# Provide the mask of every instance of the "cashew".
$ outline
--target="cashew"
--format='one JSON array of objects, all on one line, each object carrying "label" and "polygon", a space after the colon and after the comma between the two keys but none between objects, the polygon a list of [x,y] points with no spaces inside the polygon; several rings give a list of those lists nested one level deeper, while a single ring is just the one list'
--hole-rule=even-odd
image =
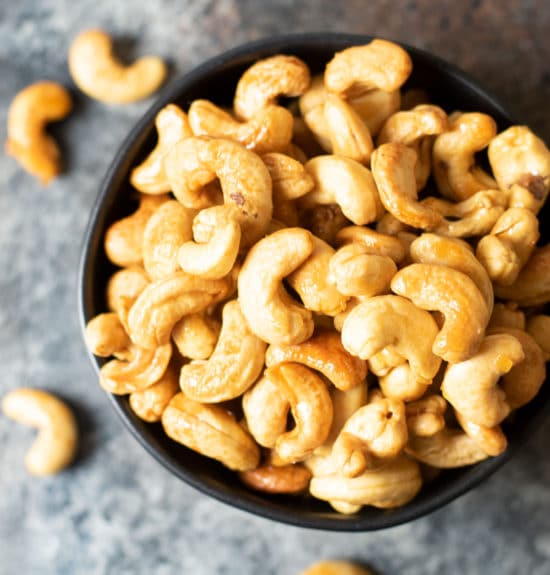
[{"label": "cashew", "polygon": [[177,322],[172,331],[172,339],[178,350],[183,357],[199,360],[208,359],[212,354],[218,340],[221,327],[221,323],[203,312],[186,315]]},{"label": "cashew", "polygon": [[5,152],[14,157],[24,169],[37,178],[45,185],[61,172],[61,153],[53,137],[45,133],[45,127],[48,122],[63,120],[72,110],[72,101],[69,92],[62,86],[56,83],[44,81],[35,83],[25,88],[16,95],[9,107],[7,121],[7,140],[5,144]]},{"label": "cashew", "polygon": [[370,133],[373,137],[377,135],[386,120],[394,113],[400,109],[401,97],[400,90],[396,90],[388,92],[381,90],[368,90],[355,89],[347,97],[348,102],[359,115],[368,128]]},{"label": "cashew", "polygon": [[300,266],[312,253],[314,245],[313,238],[308,231],[298,228],[286,228],[272,234],[257,242],[248,253],[238,278],[239,299],[243,313],[253,333],[268,343],[283,344],[295,344],[306,340],[311,336],[314,326],[311,312],[293,300],[283,287],[282,280]]},{"label": "cashew", "polygon": [[441,223],[442,217],[438,212],[418,202],[418,198],[415,174],[415,166],[417,162],[417,155],[414,150],[400,143],[390,143],[379,146],[373,153],[371,159],[372,174],[377,187],[380,199],[385,208],[400,221],[415,228],[432,229]]},{"label": "cashew", "polygon": [[260,60],[247,69],[240,78],[235,91],[234,108],[238,117],[245,119],[251,118],[257,111],[275,103],[280,96],[294,97],[299,96],[308,89],[310,82],[310,75],[308,66],[301,60],[293,56],[281,55],[276,55],[271,57]]},{"label": "cashew", "polygon": [[446,410],[447,404],[444,398],[436,394],[430,394],[406,404],[405,409],[409,434],[413,434],[417,436],[428,437],[437,433],[445,427],[445,422],[444,415]]},{"label": "cashew", "polygon": [[451,363],[462,361],[473,355],[480,345],[490,316],[486,301],[475,283],[465,274],[449,267],[431,264],[412,264],[400,270],[393,278],[391,288],[397,294],[409,299],[420,309],[440,311],[444,315],[445,320],[442,328],[433,342],[433,353]]},{"label": "cashew", "polygon": [[372,575],[372,572],[368,569],[353,563],[345,561],[332,561],[323,561],[316,563],[305,570],[299,575]]},{"label": "cashew", "polygon": [[[527,331],[540,347],[543,352],[544,357],[546,362],[550,360],[550,316],[546,315],[536,315],[529,318],[527,322]],[[525,328],[520,325],[511,327],[519,327],[521,330]]]},{"label": "cashew", "polygon": [[261,156],[263,161],[269,171],[272,181],[274,204],[278,203],[281,199],[288,200],[294,200],[306,194],[312,190],[314,186],[314,181],[301,162],[287,155],[280,153],[268,153]]},{"label": "cashew", "polygon": [[[299,109],[306,125],[316,141],[319,147],[326,152],[332,153],[332,145],[329,132],[329,128],[325,116],[325,111],[324,106],[327,94],[321,75],[313,77],[310,86],[299,99]],[[319,155],[315,152],[314,156]]]},{"label": "cashew", "polygon": [[179,392],[178,376],[176,370],[169,365],[163,376],[155,383],[144,389],[132,392],[129,397],[129,403],[132,410],[140,419],[149,422],[159,422],[163,412],[174,395]]},{"label": "cashew", "polygon": [[52,394],[39,389],[23,388],[18,388],[7,393],[2,400],[2,410],[7,417],[22,424],[38,428],[38,435],[25,458],[26,469],[33,475],[42,476],[56,474],[71,463],[76,454],[78,442],[78,426],[72,411],[65,403]]},{"label": "cashew", "polygon": [[302,226],[310,230],[316,237],[332,245],[334,244],[336,236],[339,231],[350,223],[348,219],[344,216],[340,206],[336,204],[330,204],[326,205],[317,205],[300,213],[300,221]]},{"label": "cashew", "polygon": [[225,304],[223,310],[221,331],[215,348],[208,361],[197,360],[183,366],[180,372],[180,386],[187,398],[205,403],[219,403],[242,395],[257,379],[263,369],[266,344],[249,330],[237,299]]},{"label": "cashew", "polygon": [[283,494],[296,494],[303,493],[307,489],[311,476],[311,472],[301,464],[292,464],[281,466],[274,466],[269,464],[265,464],[253,470],[246,471],[239,474],[241,481],[246,485],[257,491],[268,493]]},{"label": "cashew", "polygon": [[455,412],[456,420],[468,436],[488,455],[494,457],[500,455],[507,447],[507,439],[499,425],[492,427],[481,426],[473,422],[468,420],[460,412]]},{"label": "cashew", "polygon": [[185,397],[184,393],[178,393],[171,400],[162,415],[162,425],[166,434],[172,439],[201,454],[219,461],[230,469],[238,471],[246,471],[257,467],[260,457],[260,450],[248,432],[244,430],[230,414],[221,407],[201,404]]},{"label": "cashew", "polygon": [[519,273],[530,257],[540,236],[538,219],[529,209],[521,208],[509,208],[496,222],[490,233],[481,239],[476,248],[476,255],[486,269],[493,282],[502,285],[511,285],[517,278]]},{"label": "cashew", "polygon": [[70,46],[68,59],[69,70],[73,80],[80,89],[89,96],[103,102],[120,104],[134,102],[150,96],[161,86],[165,79],[167,72],[166,64],[158,57],[146,57],[138,60],[129,66],[124,66],[114,57],[112,40],[103,30],[88,30],[81,33],[75,38]]},{"label": "cashew", "polygon": [[372,230],[370,228],[357,226],[347,226],[339,231],[336,235],[336,241],[338,245],[347,245],[351,243],[358,243],[366,248],[369,254],[389,257],[397,264],[401,263],[405,257],[405,250],[401,241],[389,235]]},{"label": "cashew", "polygon": [[191,137],[178,142],[166,156],[165,165],[167,176],[175,196],[185,206],[198,208],[209,207],[211,199],[203,187],[218,177],[221,184],[225,204],[234,207],[238,223],[241,227],[242,235],[241,247],[248,247],[259,239],[266,231],[272,216],[272,187],[269,172],[260,158],[239,144],[230,140],[201,137]]},{"label": "cashew", "polygon": [[389,212],[385,212],[381,219],[376,223],[376,231],[379,233],[384,235],[395,236],[399,233],[412,230],[412,228],[401,221]]},{"label": "cashew", "polygon": [[128,314],[131,307],[140,294],[150,282],[148,275],[142,267],[138,266],[133,266],[119,270],[112,275],[107,283],[106,296],[107,305],[108,309],[117,313],[126,331],[128,331],[127,320]]},{"label": "cashew", "polygon": [[431,380],[418,375],[411,367],[408,363],[400,363],[392,367],[393,364],[383,366],[375,364],[375,360],[379,357],[375,355],[371,361],[371,371],[379,373],[379,385],[385,396],[390,399],[406,401],[415,401],[423,396],[431,383]]},{"label": "cashew", "polygon": [[117,313],[111,312],[97,315],[87,323],[85,331],[85,337],[86,345],[90,352],[99,357],[109,357],[123,352],[127,349],[131,342]]},{"label": "cashew", "polygon": [[367,373],[367,367],[366,362],[353,356],[345,350],[338,334],[332,331],[320,331],[304,342],[293,345],[270,345],[267,350],[265,358],[266,366],[271,367],[286,362],[300,363],[323,374],[338,389],[345,391],[360,385],[365,380]]},{"label": "cashew", "polygon": [[154,196],[139,194],[139,208],[128,216],[116,221],[110,225],[105,234],[104,241],[105,252],[111,262],[121,267],[140,265],[143,260],[143,243],[146,224],[157,209],[170,198],[166,195]]},{"label": "cashew", "polygon": [[513,327],[522,330],[526,330],[526,322],[525,313],[519,309],[515,303],[510,302],[505,304],[500,302],[495,304],[488,326],[488,329],[505,326],[506,327]]},{"label": "cashew", "polygon": [[358,225],[368,224],[377,220],[382,214],[383,210],[373,177],[368,169],[352,159],[340,156],[325,155],[316,157],[308,161],[305,166],[315,182],[315,188],[309,193],[299,200],[299,205],[303,210],[319,204],[338,204],[341,208],[344,215],[354,223]]},{"label": "cashew", "polygon": [[438,189],[442,195],[452,200],[459,201],[464,200],[481,190],[496,188],[496,182],[480,167],[476,165],[475,154],[487,147],[496,134],[496,125],[493,119],[488,115],[479,113],[455,113],[450,116],[450,130],[436,137],[433,149],[433,172]]}]

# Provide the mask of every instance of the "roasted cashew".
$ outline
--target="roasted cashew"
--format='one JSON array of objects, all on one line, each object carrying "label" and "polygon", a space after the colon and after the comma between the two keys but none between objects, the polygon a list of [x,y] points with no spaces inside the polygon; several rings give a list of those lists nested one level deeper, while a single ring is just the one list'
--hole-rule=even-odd
[{"label": "roasted cashew", "polygon": [[114,57],[112,40],[104,31],[92,29],[82,32],[75,38],[70,46],[68,60],[69,70],[73,80],[80,89],[89,96],[103,102],[120,104],[133,102],[147,97],[154,93],[164,82],[167,72],[166,64],[159,57],[146,57],[138,60],[128,67],[123,65]]},{"label": "roasted cashew", "polygon": [[208,361],[195,360],[183,366],[180,372],[180,386],[187,398],[205,403],[219,403],[242,395],[257,379],[263,369],[266,344],[250,331],[236,299],[225,304],[222,314],[222,328],[215,348]]},{"label": "roasted cashew", "polygon": [[149,422],[155,422],[160,421],[163,412],[171,400],[179,391],[178,375],[175,369],[169,365],[163,376],[155,383],[144,389],[132,392],[129,397],[129,403],[132,410],[140,419]]},{"label": "roasted cashew", "polygon": [[348,94],[347,101],[359,115],[368,128],[370,133],[373,137],[377,135],[385,122],[391,115],[400,109],[401,99],[400,89],[388,92],[381,90],[368,90],[354,89],[352,93]]},{"label": "roasted cashew", "polygon": [[[324,106],[327,94],[323,81],[323,77],[320,75],[312,78],[310,86],[302,95],[299,99],[299,105],[300,113],[306,125],[320,147],[326,152],[332,153],[332,145],[329,132],[329,128],[326,120]],[[320,154],[314,153],[315,156]]]},{"label": "roasted cashew", "polygon": [[337,53],[326,66],[324,76],[324,84],[329,91],[341,94],[359,86],[363,90],[379,89],[388,92],[396,91],[406,81],[412,70],[412,62],[407,52],[395,43],[379,39],[375,39],[367,45],[351,47]]},{"label": "roasted cashew", "polygon": [[271,57],[260,60],[247,69],[240,78],[235,91],[234,108],[238,117],[245,119],[251,118],[257,111],[275,103],[280,96],[295,97],[300,96],[308,89],[310,82],[310,74],[308,66],[301,60],[294,56],[282,55],[276,55]]},{"label": "roasted cashew", "polygon": [[479,242],[476,249],[476,256],[486,269],[493,282],[502,285],[511,285],[517,278],[519,273],[530,257],[540,236],[538,219],[531,210],[524,208],[510,208],[503,213],[492,228],[490,234],[483,237]]},{"label": "roasted cashew", "polygon": [[109,357],[113,355],[117,355],[125,352],[131,343],[131,341],[117,313],[113,312],[99,314],[86,323],[85,334],[85,339],[86,345],[90,352],[99,357]]},{"label": "roasted cashew", "polygon": [[313,235],[326,242],[333,245],[337,234],[341,229],[350,224],[349,220],[345,217],[339,205],[337,204],[330,204],[326,205],[317,205],[309,209],[300,212],[300,224],[311,231]]},{"label": "roasted cashew", "polygon": [[260,459],[260,450],[248,432],[224,409],[218,406],[201,404],[185,397],[184,393],[178,393],[171,400],[162,415],[162,425],[166,434],[175,441],[201,454],[219,461],[230,469],[238,471],[245,471],[256,468]]},{"label": "roasted cashew", "polygon": [[272,188],[274,200],[274,204],[281,200],[294,200],[301,197],[311,191],[314,186],[314,181],[301,162],[283,153],[267,153],[261,156],[264,163],[269,171],[272,181]]},{"label": "roasted cashew", "polygon": [[385,212],[385,213],[376,224],[375,228],[377,232],[384,235],[395,236],[399,233],[412,230],[412,228],[401,221],[389,212]]},{"label": "roasted cashew", "polygon": [[481,426],[473,422],[468,420],[459,412],[455,411],[457,421],[467,435],[488,455],[494,457],[500,455],[507,447],[508,441],[499,424],[493,427]]},{"label": "roasted cashew", "polygon": [[10,104],[7,120],[7,140],[5,144],[5,152],[16,159],[24,169],[37,178],[45,185],[61,172],[61,153],[53,137],[45,132],[46,123],[61,120],[69,114],[72,108],[72,101],[69,93],[62,85],[52,82],[44,81],[32,84],[18,93]]},{"label": "roasted cashew", "polygon": [[289,464],[281,466],[276,466],[269,464],[265,464],[252,470],[239,473],[239,477],[243,483],[254,490],[267,493],[284,494],[297,494],[302,493],[307,490],[311,477],[311,473],[307,468],[300,464]]},{"label": "roasted cashew", "polygon": [[230,140],[201,137],[191,137],[178,142],[166,157],[165,166],[167,176],[175,196],[184,206],[199,208],[210,207],[211,199],[204,189],[205,185],[211,182],[217,177],[221,184],[225,204],[234,207],[242,233],[241,247],[249,246],[258,240],[266,231],[272,216],[272,187],[269,172],[259,157],[239,144]]},{"label": "roasted cashew", "polygon": [[367,366],[365,361],[353,356],[344,349],[339,334],[332,331],[320,331],[304,342],[293,345],[270,345],[267,350],[265,358],[266,366],[271,367],[286,362],[300,363],[323,374],[338,389],[344,391],[357,387],[365,380],[367,373]]},{"label": "roasted cashew", "polygon": [[445,427],[445,422],[444,415],[446,410],[447,404],[444,398],[437,394],[430,394],[406,404],[405,407],[407,422],[409,433],[418,436],[426,437],[431,436],[440,431]]},{"label": "roasted cashew", "polygon": [[170,191],[170,185],[167,179],[164,167],[164,158],[172,146],[182,139],[193,135],[186,113],[174,104],[168,104],[157,113],[155,123],[158,139],[154,149],[141,164],[135,167],[130,174],[130,184],[142,193],[155,194],[166,193]]},{"label": "roasted cashew", "polygon": [[305,570],[299,575],[372,575],[372,573],[369,569],[347,561],[334,561],[323,561],[316,563]]},{"label": "roasted cashew", "polygon": [[257,242],[248,253],[238,278],[239,299],[243,313],[253,333],[268,343],[281,344],[295,344],[306,340],[311,336],[314,326],[311,312],[293,300],[284,288],[282,280],[300,266],[312,253],[314,246],[313,236],[306,230],[299,228],[286,228],[272,234]]},{"label": "roasted cashew", "polygon": [[495,180],[481,168],[476,165],[475,154],[487,147],[496,134],[496,125],[493,119],[488,115],[479,113],[454,113],[449,118],[450,123],[449,130],[436,137],[433,149],[433,174],[440,193],[449,199],[456,201],[464,200],[481,190],[497,188]]},{"label": "roasted cashew", "polygon": [[172,331],[172,339],[178,350],[182,356],[196,360],[204,360],[209,358],[212,354],[218,340],[221,328],[221,323],[203,312],[186,315],[177,322]]},{"label": "roasted cashew", "polygon": [[[541,349],[546,362],[550,360],[550,316],[546,315],[534,315],[536,316],[531,316],[527,322],[526,330],[536,342]],[[521,329],[521,326],[516,326]]]},{"label": "roasted cashew", "polygon": [[207,100],[194,100],[188,111],[189,123],[195,136],[210,136],[218,138],[226,138],[238,142],[248,149],[259,154],[271,152],[283,151],[291,141],[293,133],[293,116],[286,108],[270,105],[257,111],[247,120],[243,122],[238,121],[229,113]]},{"label": "roasted cashew", "polygon": [[42,476],[56,474],[71,463],[76,454],[78,443],[78,428],[76,420],[70,408],[62,401],[52,394],[39,389],[25,388],[17,388],[7,393],[2,400],[2,411],[9,418],[22,424],[38,428],[38,435],[25,457],[26,469],[33,475]]},{"label": "roasted cashew", "polygon": [[133,266],[116,271],[108,280],[106,292],[106,300],[108,309],[117,313],[126,331],[128,330],[127,320],[129,311],[135,301],[142,291],[150,284],[150,280],[147,274],[143,268],[139,266]]},{"label": "roasted cashew", "polygon": [[[379,374],[378,379],[380,387],[386,397],[396,400],[407,401],[407,402],[417,400],[423,396],[432,382],[424,377],[418,375],[411,367],[408,363],[399,363],[395,366],[393,362],[385,362],[383,356],[375,355],[370,361],[371,371]],[[380,363],[375,363],[377,359]]]},{"label": "roasted cashew", "polygon": [[522,330],[526,330],[526,322],[525,313],[518,308],[517,304],[510,302],[506,303],[496,302],[487,329],[502,327],[512,327]]},{"label": "roasted cashew", "polygon": [[348,226],[341,229],[336,235],[336,243],[339,245],[347,245],[353,243],[358,243],[366,248],[369,254],[381,256],[386,256],[392,259],[396,264],[400,264],[405,258],[405,250],[401,241],[394,237],[366,227],[356,226]]},{"label": "roasted cashew", "polygon": [[373,153],[371,157],[372,174],[377,187],[380,199],[385,208],[400,221],[415,228],[432,229],[441,223],[442,217],[437,211],[418,202],[418,196],[415,175],[415,166],[417,162],[417,155],[414,150],[400,143],[390,143],[379,146]]},{"label": "roasted cashew", "polygon": [[130,215],[114,222],[106,231],[104,239],[104,247],[107,256],[112,263],[121,267],[140,265],[143,260],[143,243],[146,224],[157,209],[170,198],[166,195],[154,196],[139,194],[139,207]]},{"label": "roasted cashew", "polygon": [[314,179],[316,185],[312,191],[299,200],[299,204],[302,209],[307,209],[319,204],[338,204],[347,218],[357,225],[364,225],[375,221],[383,214],[383,209],[374,180],[369,170],[354,160],[341,156],[326,155],[313,158],[305,164],[306,169]]},{"label": "roasted cashew", "polygon": [[441,312],[445,318],[444,325],[433,342],[433,353],[451,363],[462,361],[473,355],[479,347],[490,316],[485,299],[476,285],[466,274],[446,266],[431,264],[412,264],[398,271],[392,280],[391,287],[395,293],[411,300],[418,308]]}]

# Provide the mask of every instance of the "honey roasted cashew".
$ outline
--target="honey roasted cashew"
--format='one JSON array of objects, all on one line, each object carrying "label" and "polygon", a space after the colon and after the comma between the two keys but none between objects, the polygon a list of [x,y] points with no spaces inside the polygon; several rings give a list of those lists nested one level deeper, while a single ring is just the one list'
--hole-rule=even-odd
[{"label": "honey roasted cashew", "polygon": [[444,417],[447,405],[447,403],[444,398],[437,394],[430,394],[406,404],[405,409],[409,433],[417,436],[428,437],[437,433],[445,427],[445,421]]},{"label": "honey roasted cashew", "polygon": [[37,428],[38,435],[25,457],[26,469],[32,474],[38,476],[44,476],[58,473],[72,462],[76,454],[78,443],[78,428],[76,420],[71,410],[65,403],[52,394],[42,390],[29,388],[17,388],[7,393],[2,400],[2,410],[5,416],[19,423]]},{"label": "honey roasted cashew", "polygon": [[216,346],[208,361],[196,360],[183,366],[180,372],[180,386],[187,398],[205,403],[219,403],[242,395],[257,379],[263,369],[266,344],[250,331],[236,299],[225,304],[222,313],[222,326]]},{"label": "honey roasted cashew", "polygon": [[311,477],[311,473],[307,468],[300,464],[289,464],[281,466],[275,466],[268,463],[251,470],[239,473],[239,477],[243,483],[254,490],[267,493],[284,494],[297,494],[305,492],[307,490]]},{"label": "honey roasted cashew", "polygon": [[128,67],[123,65],[114,57],[112,39],[103,30],[92,29],[80,33],[73,41],[69,50],[68,61],[69,69],[72,79],[79,88],[90,97],[104,102],[119,104],[134,102],[150,96],[161,86],[165,79],[167,72],[166,64],[158,57],[145,57],[138,60]]},{"label": "honey roasted cashew", "polygon": [[212,405],[207,405],[193,401],[180,392],[173,397],[163,412],[161,421],[165,432],[171,439],[201,454],[219,461],[230,469],[238,471],[247,471],[257,467],[260,459],[260,450],[250,435],[234,418],[231,414],[221,407]]},{"label": "honey roasted cashew", "polygon": [[218,178],[221,184],[225,204],[234,207],[242,233],[241,248],[248,247],[261,238],[267,230],[272,214],[272,187],[270,175],[261,158],[241,145],[230,140],[195,136],[182,140],[175,145],[167,156],[165,162],[167,176],[175,196],[185,207],[198,208],[210,207],[212,199],[203,187]]},{"label": "honey roasted cashew", "polygon": [[336,235],[336,243],[339,245],[348,245],[354,243],[358,243],[367,249],[369,254],[381,256],[386,256],[392,259],[396,264],[400,264],[405,258],[405,250],[401,241],[385,233],[381,233],[366,227],[358,226],[348,226],[341,229]]},{"label": "honey roasted cashew", "polygon": [[[550,316],[540,314],[538,315],[531,316],[527,322],[526,330],[536,342],[541,349],[543,353],[545,361],[550,361]],[[522,330],[522,325],[518,327]]]},{"label": "honey roasted cashew", "polygon": [[282,281],[302,264],[312,253],[314,246],[313,236],[306,230],[299,228],[285,228],[274,233],[257,242],[250,250],[247,255],[238,278],[239,299],[243,314],[252,332],[269,344],[295,344],[307,340],[313,332],[314,326],[311,312],[293,300],[283,286]]},{"label": "honey roasted cashew", "polygon": [[18,93],[10,104],[7,119],[7,140],[5,144],[5,152],[14,157],[24,169],[37,178],[45,185],[61,172],[61,153],[58,146],[53,137],[46,133],[45,129],[46,123],[62,120],[72,111],[72,101],[69,93],[62,85],[49,81],[33,83]]},{"label": "honey roasted cashew", "polygon": [[345,217],[339,205],[335,204],[318,205],[303,211],[299,212],[300,220],[300,225],[310,230],[318,238],[332,245],[335,243],[336,236],[341,229],[350,224],[349,220]]},{"label": "honey roasted cashew", "polygon": [[118,357],[126,351],[130,345],[131,341],[117,313],[112,312],[98,314],[87,322],[85,330],[85,339],[86,345],[90,352],[99,357],[108,357],[115,355]]},{"label": "honey roasted cashew", "polygon": [[500,426],[488,427],[479,425],[466,419],[461,413],[454,411],[457,421],[467,435],[488,455],[494,457],[499,455],[506,450],[508,444],[507,439]]},{"label": "honey roasted cashew", "polygon": [[196,360],[204,360],[209,358],[212,354],[218,340],[221,328],[221,322],[202,312],[187,315],[177,322],[172,331],[172,339],[178,350],[182,356],[188,358]]},{"label": "honey roasted cashew", "polygon": [[170,185],[167,179],[164,166],[164,159],[169,150],[179,141],[193,135],[187,116],[183,110],[174,104],[168,104],[159,111],[154,119],[158,138],[156,146],[143,162],[132,170],[130,177],[130,182],[134,188],[143,193],[154,194],[166,193],[171,191]]},{"label": "honey roasted cashew", "polygon": [[129,397],[129,403],[132,410],[140,419],[149,422],[159,422],[163,412],[174,395],[180,391],[178,380],[178,375],[175,369],[169,365],[162,377],[157,382],[146,388],[132,392]]},{"label": "honey roasted cashew", "polygon": [[488,330],[493,328],[502,327],[512,327],[522,330],[526,330],[526,322],[525,313],[518,308],[517,304],[510,302],[506,303],[496,302],[488,326]]},{"label": "honey roasted cashew", "polygon": [[479,152],[487,147],[496,134],[496,124],[490,116],[480,113],[456,113],[449,117],[450,123],[449,130],[436,137],[433,149],[433,164],[432,169],[437,186],[441,194],[450,200],[461,201],[482,190],[497,188],[496,181],[480,167],[476,165],[475,153]]},{"label": "honey roasted cashew", "polygon": [[394,276],[391,286],[395,293],[411,300],[418,308],[441,312],[445,318],[443,326],[433,342],[433,353],[448,362],[455,363],[466,359],[474,354],[481,343],[490,316],[485,299],[473,280],[461,271],[446,266],[419,263],[410,265],[402,269]]}]

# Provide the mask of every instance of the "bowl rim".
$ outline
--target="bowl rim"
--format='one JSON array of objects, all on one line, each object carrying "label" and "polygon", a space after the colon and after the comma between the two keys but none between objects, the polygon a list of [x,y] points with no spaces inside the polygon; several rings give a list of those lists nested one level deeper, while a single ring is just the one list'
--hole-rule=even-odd
[{"label": "bowl rim", "polygon": [[[457,480],[425,500],[412,502],[391,512],[368,517],[331,515],[312,518],[304,517],[275,505],[271,506],[244,498],[237,493],[224,492],[202,481],[158,452],[129,419],[128,409],[124,402],[125,398],[105,392],[115,410],[135,439],[160,463],[177,477],[200,492],[231,506],[264,518],[298,527],[330,531],[363,532],[388,528],[412,521],[436,510],[472,489],[502,466],[541,422],[548,405],[542,407],[528,423],[514,435],[514,439],[503,454],[471,467]],[[87,270],[95,256],[92,240],[95,236],[95,225],[115,177],[120,171],[125,158],[137,138],[145,132],[157,113],[162,107],[178,98],[185,89],[215,69],[219,70],[239,59],[249,59],[254,53],[258,58],[270,54],[292,51],[292,47],[299,44],[301,48],[316,47],[327,42],[349,45],[364,44],[381,36],[327,32],[304,33],[277,35],[241,44],[208,59],[188,72],[175,79],[158,93],[153,103],[140,118],[124,139],[109,166],[102,180],[83,236],[78,273],[79,318],[82,335],[89,317],[87,310],[92,282],[87,282]],[[392,39],[410,53],[425,60],[443,74],[462,84],[477,97],[488,102],[511,124],[517,123],[512,115],[498,99],[469,75],[453,64],[429,52]],[[100,365],[98,359],[86,348],[91,362],[98,375]]]}]

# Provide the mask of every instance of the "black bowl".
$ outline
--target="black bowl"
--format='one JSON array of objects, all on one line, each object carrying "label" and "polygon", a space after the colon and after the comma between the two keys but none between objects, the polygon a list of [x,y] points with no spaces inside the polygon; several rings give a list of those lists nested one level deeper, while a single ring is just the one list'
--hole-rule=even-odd
[{"label": "black bowl", "polygon": [[[400,508],[383,511],[365,506],[357,515],[346,516],[335,512],[325,503],[313,498],[262,495],[244,487],[235,474],[216,462],[187,449],[168,438],[164,433],[160,424],[148,424],[139,419],[130,409],[127,397],[109,396],[114,407],[134,437],[162,464],[185,482],[203,492],[235,507],[278,521],[308,528],[344,531],[369,531],[394,526],[417,518],[438,508],[471,489],[501,466],[522,441],[532,433],[535,422],[542,419],[543,410],[549,405],[550,386],[545,385],[534,402],[518,411],[513,421],[506,428],[510,446],[504,454],[471,467],[443,472],[437,480],[426,486],[412,502]],[[294,54],[308,63],[314,73],[320,72],[334,53],[351,45],[368,43],[372,37],[346,34],[320,33],[277,37],[248,44],[229,51],[208,61],[166,88],[124,141],[105,177],[86,232],[80,270],[81,310],[82,327],[93,316],[105,310],[105,288],[108,277],[115,270],[105,256],[102,239],[108,224],[132,211],[131,188],[128,179],[129,171],[149,153],[155,142],[154,117],[167,103],[174,102],[186,109],[195,98],[208,98],[219,104],[231,104],[236,82],[244,70],[258,59],[279,53]],[[405,87],[420,87],[428,92],[433,102],[448,110],[479,111],[491,114],[501,130],[513,123],[509,114],[499,102],[460,70],[432,55],[405,45],[414,63],[413,74]],[[92,363],[98,371],[102,361],[91,355]]]}]

